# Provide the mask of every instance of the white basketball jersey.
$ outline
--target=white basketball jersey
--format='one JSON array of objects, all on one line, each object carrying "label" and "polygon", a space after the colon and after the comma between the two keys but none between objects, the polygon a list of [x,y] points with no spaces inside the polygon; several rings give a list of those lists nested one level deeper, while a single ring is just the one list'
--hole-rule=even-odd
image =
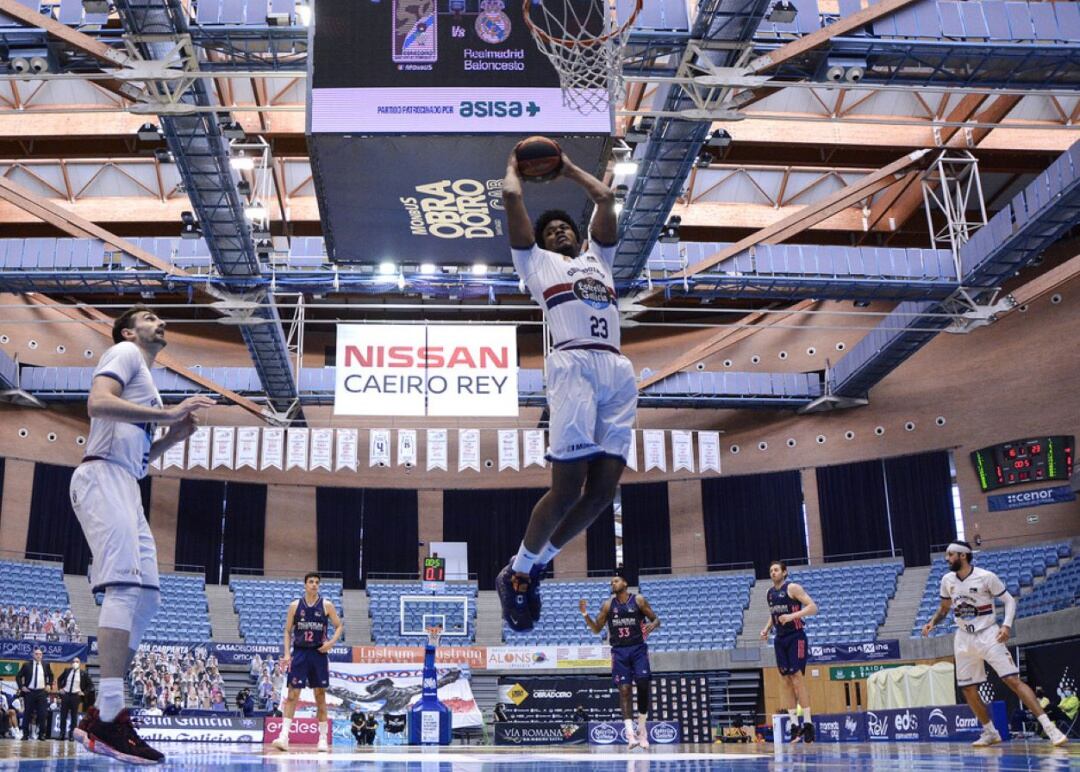
[{"label": "white basketball jersey", "polygon": [[[130,423],[101,418],[92,418],[85,456],[105,459],[123,467],[139,480],[145,476],[149,460],[149,452],[157,427],[155,423]],[[162,407],[162,402],[142,353],[134,343],[125,341],[111,347],[105,352],[93,374],[93,378],[110,377],[122,385],[121,398],[134,404],[152,407]]]},{"label": "white basketball jersey", "polygon": [[940,587],[940,598],[951,600],[956,624],[961,628],[977,632],[997,624],[993,601],[1006,592],[1006,587],[998,576],[992,572],[973,566],[971,573],[963,581],[951,569],[943,576]]},{"label": "white basketball jersey", "polygon": [[557,350],[587,345],[618,350],[620,346],[619,315],[611,268],[617,246],[602,246],[590,241],[588,249],[572,259],[534,244],[530,250],[512,249],[513,264],[524,281],[532,297],[543,309]]}]

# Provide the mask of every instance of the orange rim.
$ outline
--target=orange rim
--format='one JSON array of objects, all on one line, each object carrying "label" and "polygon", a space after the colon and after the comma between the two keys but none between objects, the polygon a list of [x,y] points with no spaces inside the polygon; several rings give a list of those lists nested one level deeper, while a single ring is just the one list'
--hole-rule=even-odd
[{"label": "orange rim", "polygon": [[[619,27],[611,32],[599,37],[593,38],[587,41],[553,37],[535,25],[530,19],[530,10],[533,0],[523,0],[523,16],[526,25],[534,35],[539,37],[548,42],[567,47],[588,46],[594,46],[604,43],[621,34],[632,26],[643,7],[644,0],[637,0],[633,11],[629,19]],[[606,3],[608,0],[600,0]]]}]

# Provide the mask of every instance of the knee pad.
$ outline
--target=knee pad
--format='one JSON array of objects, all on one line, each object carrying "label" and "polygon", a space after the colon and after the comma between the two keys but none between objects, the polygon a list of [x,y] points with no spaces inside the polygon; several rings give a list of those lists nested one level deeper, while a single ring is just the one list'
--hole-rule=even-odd
[{"label": "knee pad", "polygon": [[118,629],[131,632],[142,588],[134,586],[110,586],[105,589],[105,594],[100,613],[98,626],[103,628]]},{"label": "knee pad", "polygon": [[138,599],[130,631],[129,648],[136,649],[150,623],[160,608],[160,590],[140,587],[138,595]]}]

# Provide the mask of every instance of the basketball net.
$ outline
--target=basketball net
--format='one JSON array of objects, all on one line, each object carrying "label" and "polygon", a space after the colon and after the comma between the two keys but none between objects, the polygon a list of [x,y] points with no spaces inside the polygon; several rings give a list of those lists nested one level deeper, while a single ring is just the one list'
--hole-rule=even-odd
[{"label": "basketball net", "polygon": [[523,16],[538,46],[558,72],[565,106],[585,115],[609,111],[611,105],[618,102],[623,96],[622,68],[624,51],[630,29],[642,8],[643,0],[636,0],[631,13],[624,23],[619,23],[617,11],[618,0],[523,0]]},{"label": "basketball net", "polygon": [[425,628],[427,633],[429,646],[430,645],[437,648],[439,641],[442,631],[442,627],[438,624],[433,626],[429,626]]}]

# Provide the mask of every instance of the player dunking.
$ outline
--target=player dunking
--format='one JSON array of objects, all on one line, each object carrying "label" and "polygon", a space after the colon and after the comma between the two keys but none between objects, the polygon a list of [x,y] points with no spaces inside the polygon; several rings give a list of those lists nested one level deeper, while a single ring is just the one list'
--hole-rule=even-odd
[{"label": "player dunking", "polygon": [[[328,717],[326,699],[326,691],[329,686],[329,652],[342,636],[343,626],[333,604],[322,597],[319,591],[321,578],[317,572],[308,572],[304,578],[304,595],[290,603],[288,608],[284,632],[284,665],[288,672],[288,691],[284,706],[281,732],[271,745],[278,750],[288,751],[292,721],[301,689],[308,687],[312,689],[315,697],[319,730],[317,751],[328,752]],[[335,633],[330,639],[326,638],[328,621],[335,626]]]},{"label": "player dunking", "polygon": [[[1019,670],[1005,644],[1009,639],[1017,606],[1016,601],[995,573],[972,566],[973,555],[970,543],[958,541],[947,546],[946,557],[950,570],[941,578],[939,607],[922,629],[922,636],[928,636],[936,624],[947,616],[951,604],[957,626],[954,641],[954,653],[957,681],[969,706],[983,727],[982,735],[972,744],[977,747],[991,746],[1002,742],[1002,738],[991,721],[986,707],[978,691],[978,686],[986,680],[985,663],[989,663],[1001,679],[1019,698],[1037,719],[1053,745],[1063,745],[1069,740],[1049,719],[1032,690],[1019,677]],[[995,599],[1001,599],[1005,610],[1003,624],[998,627],[994,609]]]},{"label": "player dunking", "polygon": [[[149,370],[158,352],[165,347],[165,322],[144,306],[133,306],[115,320],[112,331],[114,345],[105,352],[94,372],[87,407],[91,421],[85,457],[71,477],[70,501],[93,556],[92,590],[105,593],[99,616],[98,642],[100,669],[100,688],[95,708],[89,709],[73,735],[87,750],[135,764],[161,763],[165,756],[139,737],[124,706],[124,678],[144,633],[161,604],[156,546],[142,507],[138,480],[146,475],[148,464],[172,445],[191,435],[196,427],[196,411],[216,404],[209,397],[197,396],[165,409]],[[171,427],[162,439],[153,440],[158,424]]]},{"label": "player dunking", "polygon": [[[774,646],[778,670],[794,702],[794,707],[787,709],[791,717],[791,736],[793,742],[814,743],[815,735],[812,721],[807,687],[803,678],[807,659],[807,640],[802,620],[817,613],[817,604],[799,584],[787,580],[787,565],[782,561],[775,561],[770,564],[770,575],[773,585],[768,591],[767,598],[770,614],[769,621],[760,633],[762,640],[767,640],[771,628],[776,627]],[[801,710],[802,726],[797,723],[799,707]]]},{"label": "player dunking", "polygon": [[[611,647],[613,679],[619,690],[621,707],[629,747],[649,748],[647,725],[650,696],[651,673],[646,638],[661,625],[660,620],[643,595],[630,593],[625,578],[616,575],[611,581],[612,596],[602,604],[596,619],[592,620],[588,613],[586,600],[580,600],[579,607],[587,626],[595,633],[600,633],[606,624],[608,628],[608,639]],[[639,726],[635,735],[633,724],[633,687],[636,683]]]},{"label": "player dunking", "polygon": [[563,156],[561,176],[581,186],[596,205],[587,249],[582,253],[582,235],[570,214],[555,210],[544,212],[533,227],[523,200],[522,182],[515,157],[511,153],[502,189],[514,266],[543,312],[554,340],[553,350],[546,360],[546,393],[550,416],[549,460],[553,461],[551,488],[534,507],[520,549],[495,580],[505,619],[514,630],[530,630],[540,615],[539,579],[545,567],[572,538],[588,527],[612,501],[628,455],[637,399],[635,379],[630,361],[620,353],[619,316],[611,268],[618,242],[613,190]]}]

